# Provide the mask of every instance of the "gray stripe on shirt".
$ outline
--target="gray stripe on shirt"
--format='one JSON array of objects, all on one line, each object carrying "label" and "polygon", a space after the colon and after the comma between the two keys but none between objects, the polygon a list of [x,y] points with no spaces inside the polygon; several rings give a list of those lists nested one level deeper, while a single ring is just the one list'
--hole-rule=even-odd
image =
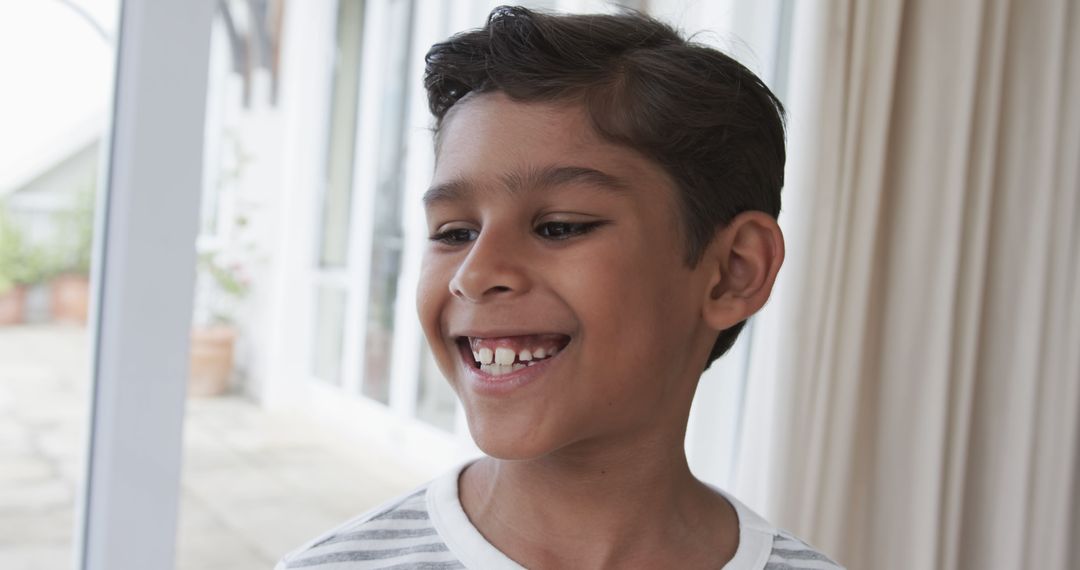
[{"label": "gray stripe on shirt", "polygon": [[394,509],[371,518],[369,522],[377,520],[427,520],[429,517],[427,510],[403,509]]},{"label": "gray stripe on shirt", "polygon": [[768,562],[763,570],[799,570],[799,569],[791,565],[784,562]]},{"label": "gray stripe on shirt", "polygon": [[434,527],[421,528],[385,529],[365,530],[335,535],[320,543],[318,546],[356,540],[388,540],[408,538],[417,538],[431,536],[436,534]]},{"label": "gray stripe on shirt", "polygon": [[771,554],[774,556],[790,560],[815,560],[832,562],[829,558],[813,550],[807,549],[798,549],[800,550],[778,548],[774,547]]},{"label": "gray stripe on shirt", "polygon": [[441,542],[437,543],[425,544],[394,549],[334,552],[301,559],[289,562],[287,568],[299,568],[339,562],[366,561],[387,559],[415,553],[449,552],[447,546]]}]

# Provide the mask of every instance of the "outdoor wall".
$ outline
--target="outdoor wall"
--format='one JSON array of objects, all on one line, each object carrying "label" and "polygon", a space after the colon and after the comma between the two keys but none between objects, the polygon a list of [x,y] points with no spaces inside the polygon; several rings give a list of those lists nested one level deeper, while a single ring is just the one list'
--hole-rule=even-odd
[{"label": "outdoor wall", "polygon": [[76,206],[79,193],[93,192],[96,186],[100,148],[99,141],[95,140],[85,146],[24,184],[11,190],[4,198],[8,208],[15,221],[24,227],[29,238],[35,243],[44,244],[56,239],[59,233],[63,231],[62,221],[57,219],[58,214],[71,211]]}]

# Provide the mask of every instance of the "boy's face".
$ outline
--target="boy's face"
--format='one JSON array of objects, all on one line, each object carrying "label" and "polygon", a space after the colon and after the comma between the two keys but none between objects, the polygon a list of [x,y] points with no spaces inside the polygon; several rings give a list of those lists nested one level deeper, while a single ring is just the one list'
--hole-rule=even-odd
[{"label": "boy's face", "polygon": [[673,183],[660,167],[633,150],[606,142],[594,133],[582,109],[568,104],[516,103],[500,93],[477,94],[457,104],[443,125],[432,188],[424,198],[431,240],[426,247],[418,294],[418,315],[439,366],[463,402],[472,434],[479,447],[491,456],[507,459],[534,459],[582,443],[671,432],[681,438],[694,385],[717,332],[708,329],[701,316],[709,280],[708,264],[686,267]]}]

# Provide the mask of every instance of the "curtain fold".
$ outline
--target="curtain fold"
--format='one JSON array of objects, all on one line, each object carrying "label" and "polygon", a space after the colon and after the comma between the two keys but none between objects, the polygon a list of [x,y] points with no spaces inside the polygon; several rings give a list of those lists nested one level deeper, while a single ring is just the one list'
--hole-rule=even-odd
[{"label": "curtain fold", "polygon": [[1077,540],[1080,382],[1080,118],[1080,8],[1072,1],[825,0],[797,4],[790,100],[790,157],[782,222],[790,253],[769,307],[757,318],[735,491],[755,507],[853,568],[1068,568]]}]

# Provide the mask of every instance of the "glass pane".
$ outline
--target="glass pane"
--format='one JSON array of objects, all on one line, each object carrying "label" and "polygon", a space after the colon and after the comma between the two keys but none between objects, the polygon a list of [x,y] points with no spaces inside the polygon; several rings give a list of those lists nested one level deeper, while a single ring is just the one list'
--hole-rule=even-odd
[{"label": "glass pane", "polygon": [[[342,390],[327,390],[326,382],[340,387],[344,374],[343,338],[351,284],[341,279],[342,270],[322,271],[319,266],[344,264],[356,99],[360,2],[344,0],[339,11],[317,16],[320,11],[292,3],[235,1],[221,2],[212,37],[205,145],[202,233],[196,245],[199,252],[186,411],[176,563],[177,569],[270,569],[281,556],[317,535],[418,484],[431,475],[404,464],[390,452],[370,444],[370,437],[349,435],[350,408],[332,409],[349,403]],[[335,74],[324,68],[324,44],[338,29],[340,53]],[[327,154],[322,144],[329,136],[331,180],[325,196],[315,191],[325,183]],[[334,117],[325,130],[311,129],[329,115]],[[277,86],[295,98],[274,96]],[[289,172],[308,176],[297,184]],[[329,405],[318,397],[341,396]]]},{"label": "glass pane", "polygon": [[329,143],[327,153],[327,179],[322,206],[319,264],[323,267],[341,267],[346,264],[347,256],[355,148],[360,66],[361,60],[363,3],[359,0],[342,0],[338,6],[337,37],[335,48],[333,86],[330,107],[329,130]]},{"label": "glass pane", "polygon": [[423,421],[452,433],[455,424],[456,410],[456,396],[449,384],[442,375],[435,362],[428,345],[423,342],[420,378],[417,400],[417,416]]},{"label": "glass pane", "polygon": [[77,491],[84,473],[90,388],[88,332],[89,277],[101,143],[108,127],[119,2],[112,0],[77,6],[60,2],[0,2],[0,71],[4,84],[0,118],[0,265],[0,568],[64,568],[72,565]]},{"label": "glass pane", "polygon": [[362,393],[366,396],[382,403],[388,403],[394,328],[394,316],[398,277],[400,270],[400,247],[385,237],[377,241],[373,254],[370,276],[370,291],[365,346],[365,365],[363,373]]},{"label": "glass pane", "polygon": [[327,287],[319,287],[317,291],[315,325],[315,333],[313,339],[313,355],[312,370],[316,378],[335,384],[341,384],[341,370],[344,327],[344,318],[347,298],[345,292],[339,289]]},{"label": "glass pane", "polygon": [[395,308],[403,240],[402,219],[402,167],[404,159],[404,130],[406,123],[406,97],[410,83],[406,72],[410,55],[413,3],[408,0],[396,0],[390,4],[389,20],[392,31],[388,36],[395,41],[386,47],[388,56],[382,61],[386,67],[381,75],[386,78],[380,98],[381,107],[379,132],[377,184],[374,205],[374,230],[371,263],[362,388],[363,395],[384,403],[388,403]]}]

